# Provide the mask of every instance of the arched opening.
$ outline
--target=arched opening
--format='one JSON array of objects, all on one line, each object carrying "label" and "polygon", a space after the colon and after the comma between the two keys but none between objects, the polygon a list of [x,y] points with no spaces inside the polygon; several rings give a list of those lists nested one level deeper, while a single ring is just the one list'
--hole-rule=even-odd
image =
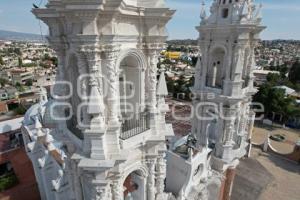
[{"label": "arched opening", "polygon": [[143,56],[136,52],[131,52],[121,60],[120,65],[119,85],[120,101],[120,113],[122,120],[122,131],[120,135],[120,139],[124,140],[128,139],[146,131],[150,129],[150,117],[149,113],[145,109],[145,72],[144,70],[146,63],[143,58]]},{"label": "arched opening", "polygon": [[145,85],[144,80],[144,72],[142,69],[141,64],[136,56],[128,55],[121,61],[120,66],[120,70],[121,72],[119,78],[120,106],[122,117],[128,117],[134,115],[143,111],[144,109],[144,93],[145,93],[144,89]]},{"label": "arched opening", "polygon": [[242,73],[243,87],[244,88],[249,86],[249,81],[250,79],[249,74],[251,73],[252,57],[250,54],[250,49],[248,48],[247,47],[245,51],[244,64],[243,71]]},{"label": "arched opening", "polygon": [[214,149],[216,144],[218,140],[217,129],[218,128],[217,125],[217,119],[213,119],[210,124],[208,132],[208,142],[209,142],[208,146],[212,149]]},{"label": "arched opening", "polygon": [[[78,127],[78,119],[76,115],[77,108],[80,103],[81,102],[79,97],[76,91],[78,86],[77,85],[77,80],[80,74],[79,75],[78,66],[78,60],[76,56],[77,55],[71,54],[69,57],[68,61],[66,77],[66,80],[70,82],[73,88],[73,95],[68,99],[70,104],[73,109],[74,110],[69,110],[69,108],[68,107],[66,111],[65,109],[66,115],[67,116],[73,115],[72,116],[67,122],[67,128],[80,139],[83,139],[83,135],[81,131]],[[69,90],[72,88],[66,88]],[[67,94],[69,94],[69,91],[67,91]]]},{"label": "arched opening", "polygon": [[143,175],[142,171],[138,170],[129,174],[126,178],[123,184],[124,192],[123,191],[124,196],[124,200],[145,200],[146,198],[146,189],[145,187],[146,183],[146,179]]},{"label": "arched opening", "polygon": [[211,57],[210,63],[207,76],[207,86],[209,87],[222,88],[224,77],[224,66],[225,51],[219,47],[212,52]]}]

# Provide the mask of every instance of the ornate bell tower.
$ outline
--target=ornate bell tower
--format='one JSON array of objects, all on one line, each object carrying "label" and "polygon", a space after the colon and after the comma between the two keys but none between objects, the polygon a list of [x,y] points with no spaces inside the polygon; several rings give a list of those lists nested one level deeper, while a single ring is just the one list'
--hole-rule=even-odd
[{"label": "ornate bell tower", "polygon": [[[212,149],[211,164],[212,169],[217,171],[227,176],[230,170],[234,170],[238,163],[238,159],[246,155],[248,144],[248,136],[252,128],[255,114],[250,108],[250,104],[252,100],[252,95],[257,92],[253,85],[254,78],[253,73],[255,62],[254,48],[259,40],[259,34],[265,27],[261,26],[261,6],[255,6],[252,0],[214,0],[210,10],[210,15],[207,16],[203,5],[201,13],[201,25],[196,29],[200,32],[199,41],[201,52],[196,68],[195,83],[193,90],[195,96],[194,101],[195,115],[193,121],[192,133],[197,137],[199,148],[208,148]],[[231,187],[232,183],[223,184],[225,193]],[[227,181],[232,178],[227,177]]]},{"label": "ornate bell tower", "polygon": [[[157,82],[157,68],[158,56],[167,38],[165,26],[175,12],[165,7],[164,0],[150,0],[144,1],[130,0],[50,0],[45,8],[36,8],[32,10],[35,15],[49,26],[49,43],[56,52],[59,60],[56,84],[53,89],[53,103],[45,103],[38,105],[38,111],[26,113],[28,119],[24,125],[25,142],[31,143],[28,153],[35,167],[35,171],[43,199],[56,200],[68,199],[111,200],[120,200],[127,199],[146,200],[165,199],[164,195],[165,163],[164,154],[166,150],[165,144],[166,136],[172,136],[173,132],[171,127],[164,122],[166,107],[163,97],[168,92],[160,88],[166,88],[164,79]],[[32,124],[43,120],[48,116],[55,122],[45,134],[53,136],[51,140],[35,136],[37,130]],[[36,161],[42,158],[52,160],[54,166],[45,164],[41,168]],[[53,155],[48,153],[49,143],[61,143],[56,147],[51,147],[57,150]],[[47,123],[37,129],[43,130]]]}]

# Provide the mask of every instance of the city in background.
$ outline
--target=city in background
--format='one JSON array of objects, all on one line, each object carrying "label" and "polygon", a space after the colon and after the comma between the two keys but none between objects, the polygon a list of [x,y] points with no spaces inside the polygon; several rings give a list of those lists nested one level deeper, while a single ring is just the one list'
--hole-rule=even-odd
[{"label": "city in background", "polygon": [[[246,171],[252,166],[263,165],[266,178],[258,183],[253,180],[248,181],[250,192],[259,192],[261,200],[272,200],[275,195],[279,199],[295,200],[299,197],[300,173],[299,165],[300,159],[300,41],[282,38],[275,40],[261,40],[255,50],[255,58],[256,64],[254,72],[255,78],[254,84],[258,91],[253,98],[253,102],[258,102],[264,105],[264,112],[259,114],[265,117],[256,121],[253,133],[253,151],[253,160],[241,162],[233,191],[233,196],[245,191],[245,188],[237,188],[241,183],[245,183],[246,176],[256,176]],[[27,34],[5,31],[0,31],[0,172],[0,200],[12,195],[12,199],[21,199],[25,194],[28,199],[39,199],[39,192],[31,164],[26,154],[20,128],[26,112],[32,106],[40,101],[42,87],[47,90],[48,98],[51,99],[50,91],[55,82],[58,64],[58,59],[56,53],[47,43],[43,35]],[[166,47],[160,53],[158,64],[158,81],[161,73],[165,75],[168,92],[166,102],[175,113],[186,120],[181,120],[173,116],[171,111],[166,114],[166,121],[172,124],[176,136],[181,137],[191,133],[191,108],[193,97],[191,90],[194,84],[194,78],[196,65],[203,52],[199,50],[198,40],[187,39],[185,40],[168,40]],[[265,147],[268,142],[275,148],[272,152],[265,151]],[[263,143],[262,147],[258,144]]]}]

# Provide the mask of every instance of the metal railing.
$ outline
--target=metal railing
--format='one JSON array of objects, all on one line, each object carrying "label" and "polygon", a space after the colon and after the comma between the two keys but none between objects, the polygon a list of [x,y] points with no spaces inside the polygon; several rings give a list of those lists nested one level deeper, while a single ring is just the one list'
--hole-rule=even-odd
[{"label": "metal railing", "polygon": [[120,139],[125,140],[135,136],[146,131],[150,129],[150,115],[148,112],[144,112],[136,115],[131,119],[127,119],[123,121],[122,126],[120,137]]}]

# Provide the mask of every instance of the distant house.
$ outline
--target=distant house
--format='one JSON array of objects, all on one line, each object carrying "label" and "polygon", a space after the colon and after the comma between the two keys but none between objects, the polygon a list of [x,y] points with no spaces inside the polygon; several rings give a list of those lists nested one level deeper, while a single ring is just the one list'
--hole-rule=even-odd
[{"label": "distant house", "polygon": [[18,92],[16,88],[11,86],[7,87],[6,87],[2,89],[0,89],[0,100],[2,101],[12,99],[14,99],[18,97]]},{"label": "distant house", "polygon": [[[24,147],[23,138],[20,130],[22,125],[23,117],[19,118],[8,120],[0,122],[0,183],[4,183],[1,188],[1,192],[0,199],[27,199],[36,200],[40,199],[38,187],[36,182],[32,164],[27,155]],[[9,182],[6,181],[9,180]]]},{"label": "distant house", "polygon": [[255,82],[257,85],[261,85],[265,83],[266,81],[267,83],[267,78],[268,74],[280,74],[280,72],[278,71],[262,70],[254,70],[253,73],[255,77]]},{"label": "distant house", "polygon": [[5,89],[7,93],[8,97],[8,99],[13,99],[18,98],[19,93],[18,92],[18,91],[15,87],[11,86],[7,87]]},{"label": "distant house", "polygon": [[8,95],[5,89],[0,89],[0,99],[1,101],[8,100]]},{"label": "distant house", "polygon": [[5,70],[0,70],[0,78],[3,79],[8,80],[6,81],[11,81],[11,77],[10,73]]},{"label": "distant house", "polygon": [[285,96],[290,96],[296,92],[295,90],[286,86],[276,86],[273,88],[280,89],[281,89],[285,91]]},{"label": "distant house", "polygon": [[178,60],[181,56],[181,52],[173,52],[167,51],[166,53],[165,51],[165,56],[166,58],[171,59]]},{"label": "distant house", "polygon": [[286,86],[277,86],[273,88],[281,89],[285,91],[285,96],[291,97],[295,98],[297,103],[300,103],[300,93],[295,91],[295,90]]},{"label": "distant house", "polygon": [[33,76],[32,72],[30,72],[22,70],[12,70],[11,73],[12,82],[14,85],[18,83],[23,84],[24,84],[29,80],[33,80],[34,76]]},{"label": "distant house", "polygon": [[6,102],[4,101],[0,101],[0,114],[4,114],[8,112],[8,107]]}]

